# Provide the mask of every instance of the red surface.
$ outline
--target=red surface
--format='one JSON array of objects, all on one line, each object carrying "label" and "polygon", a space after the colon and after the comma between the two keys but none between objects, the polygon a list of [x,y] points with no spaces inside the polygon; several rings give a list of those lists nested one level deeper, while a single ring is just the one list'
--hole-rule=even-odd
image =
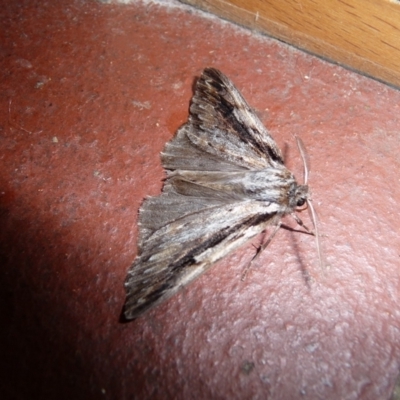
[{"label": "red surface", "polygon": [[[5,399],[295,399],[389,399],[397,375],[400,356],[400,259],[399,170],[400,93],[379,83],[324,62],[289,47],[184,7],[171,9],[167,4],[137,3],[127,6],[78,1],[42,2],[28,0],[3,4],[0,10],[1,25],[0,140],[0,224],[1,228],[0,313],[0,398]],[[301,162],[292,134],[301,135],[313,165],[310,182],[319,216],[327,268],[319,269],[313,237],[281,230],[242,283],[240,276],[255,251],[251,243],[227,258],[174,298],[135,321],[124,325],[118,321],[124,300],[123,280],[136,252],[138,208],[146,195],[160,193],[163,175],[158,153],[186,119],[194,80],[206,65],[219,68],[237,84],[286,153],[289,166],[301,177]]]}]

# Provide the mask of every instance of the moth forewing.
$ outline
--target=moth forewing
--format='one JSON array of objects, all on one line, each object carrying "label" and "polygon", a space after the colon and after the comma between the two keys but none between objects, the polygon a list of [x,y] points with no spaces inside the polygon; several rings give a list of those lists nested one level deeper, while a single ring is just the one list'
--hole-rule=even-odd
[{"label": "moth forewing", "polygon": [[[267,205],[261,202],[246,201],[235,204],[230,204],[198,213],[191,214],[169,224],[165,227],[161,228],[148,238],[145,249],[137,258],[126,279],[127,301],[125,307],[125,315],[127,319],[135,318],[148,309],[171,297],[182,287],[198,277],[216,262],[251,238],[262,232],[272,221],[276,214],[273,210],[277,208],[274,204]],[[208,229],[201,228],[206,219]],[[173,240],[168,238],[172,230]]]},{"label": "moth forewing", "polygon": [[138,256],[129,271],[125,284],[127,295],[123,313],[127,319],[136,318],[151,308],[169,298],[181,288],[194,280],[219,260],[271,225],[278,226],[283,215],[295,212],[296,208],[308,200],[308,186],[298,185],[290,171],[284,166],[281,152],[271,136],[231,81],[218,70],[206,67],[196,84],[188,121],[166,145],[161,157],[167,175],[162,194],[145,200],[139,212],[139,231]]}]

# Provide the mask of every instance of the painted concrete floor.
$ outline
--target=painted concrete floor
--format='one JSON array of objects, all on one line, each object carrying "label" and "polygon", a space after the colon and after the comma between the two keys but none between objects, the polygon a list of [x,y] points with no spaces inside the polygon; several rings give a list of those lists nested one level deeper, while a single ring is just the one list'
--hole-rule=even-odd
[{"label": "painted concrete floor", "polygon": [[[400,92],[387,86],[175,2],[135,2],[129,6],[88,1],[41,2],[28,0],[4,3],[0,10],[1,25],[0,140],[0,321],[0,398],[10,399],[389,399],[398,376],[400,355],[400,273],[399,156]],[[259,237],[222,261],[173,298],[131,323],[120,323],[126,273],[137,252],[137,212],[145,196],[160,194],[164,174],[158,154],[187,118],[193,84],[205,66],[218,67],[235,83],[284,151],[289,168],[302,180],[302,164],[292,135],[300,135],[306,146],[311,163],[310,187],[319,216],[326,266],[320,269],[313,237],[281,229],[243,282],[241,276],[260,241]]]}]

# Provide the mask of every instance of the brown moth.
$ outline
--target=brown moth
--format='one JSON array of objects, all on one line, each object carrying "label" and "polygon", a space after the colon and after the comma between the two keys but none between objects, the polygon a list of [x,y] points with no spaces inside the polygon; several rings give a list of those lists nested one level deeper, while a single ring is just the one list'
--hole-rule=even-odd
[{"label": "brown moth", "polygon": [[[216,262],[271,225],[276,227],[270,238],[261,248],[265,248],[279,228],[281,219],[285,214],[292,214],[302,226],[301,220],[294,213],[296,208],[308,204],[315,224],[315,214],[311,204],[308,186],[298,184],[293,175],[285,166],[281,152],[274,140],[232,82],[219,70],[206,67],[196,84],[188,121],[166,145],[161,157],[167,176],[161,196],[146,198],[139,212],[139,234],[138,255],[128,273],[125,284],[127,295],[123,313],[126,319],[136,318],[146,311],[169,298],[208,269]],[[299,149],[305,163],[305,157],[303,145],[298,138]]]}]

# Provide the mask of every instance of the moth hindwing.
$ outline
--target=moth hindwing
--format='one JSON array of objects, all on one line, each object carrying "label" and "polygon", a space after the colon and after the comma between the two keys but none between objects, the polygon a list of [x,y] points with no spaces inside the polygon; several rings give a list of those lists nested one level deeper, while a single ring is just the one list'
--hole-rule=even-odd
[{"label": "moth hindwing", "polygon": [[125,284],[127,295],[123,313],[129,319],[137,317],[149,309],[169,298],[181,288],[197,278],[217,261],[271,225],[277,225],[285,214],[291,213],[309,199],[308,185],[299,185],[290,171],[285,167],[282,155],[274,140],[232,82],[218,69],[206,68],[196,83],[194,95],[191,102],[188,122],[179,129],[175,137],[167,143],[161,157],[167,176],[161,196],[146,198],[139,212],[139,234],[138,255],[128,273]]}]

